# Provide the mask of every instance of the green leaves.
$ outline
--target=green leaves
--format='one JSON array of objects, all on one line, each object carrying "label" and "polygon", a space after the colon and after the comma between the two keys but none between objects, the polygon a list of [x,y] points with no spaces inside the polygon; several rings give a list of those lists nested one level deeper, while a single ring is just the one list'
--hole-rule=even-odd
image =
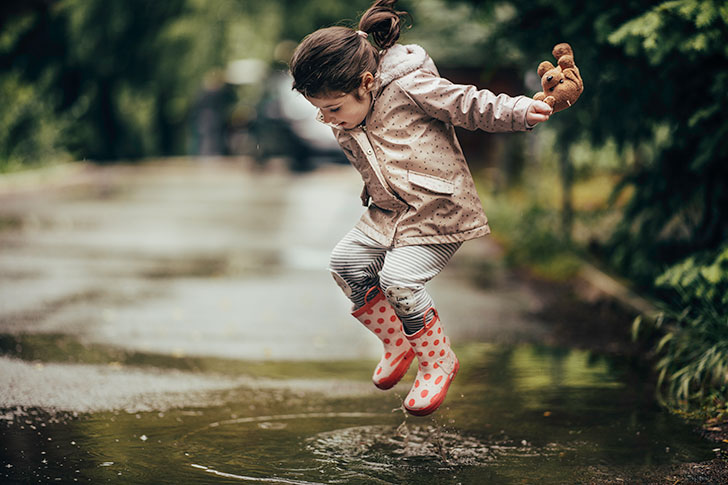
[{"label": "green leaves", "polygon": [[728,315],[728,244],[715,252],[692,256],[676,264],[665,271],[656,279],[655,284],[659,287],[671,291],[674,296],[678,298],[678,305],[682,307],[698,308],[703,307],[714,307],[719,314]]},{"label": "green leaves", "polygon": [[626,23],[608,37],[608,41],[614,45],[624,44],[628,55],[635,56],[639,55],[640,47],[647,51],[655,49],[658,45],[659,31],[662,26],[662,19],[659,13],[653,10]]},{"label": "green leaves", "polygon": [[722,31],[728,23],[720,11],[725,9],[725,5],[718,7],[717,2],[709,0],[677,0],[662,3],[643,14],[627,22],[609,36],[609,43],[624,46],[628,55],[637,56],[644,52],[652,65],[658,65],[667,60],[668,56],[678,53],[692,58],[721,47],[720,43],[724,36]]}]

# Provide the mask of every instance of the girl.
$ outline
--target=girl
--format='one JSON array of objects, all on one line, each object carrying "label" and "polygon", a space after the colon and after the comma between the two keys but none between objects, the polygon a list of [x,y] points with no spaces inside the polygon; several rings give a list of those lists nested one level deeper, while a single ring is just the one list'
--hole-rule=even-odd
[{"label": "girl", "polygon": [[319,119],[331,126],[347,157],[363,178],[362,204],[368,208],[354,228],[337,244],[331,256],[330,272],[354,306],[353,315],[382,341],[384,353],[372,376],[375,386],[389,390],[401,379],[416,356],[418,363],[418,373],[403,405],[409,413],[420,416],[430,414],[440,406],[460,365],[424,284],[438,274],[465,240],[483,236],[490,232],[475,186],[454,131],[454,126],[493,132],[524,131],[549,118],[551,107],[523,96],[513,98],[463,85],[456,85],[440,77],[434,63],[420,46],[397,44],[403,14],[393,8],[396,0],[378,0],[362,15],[357,30],[344,27],[325,28],[308,35],[295,50],[290,66],[295,88],[319,109]]}]

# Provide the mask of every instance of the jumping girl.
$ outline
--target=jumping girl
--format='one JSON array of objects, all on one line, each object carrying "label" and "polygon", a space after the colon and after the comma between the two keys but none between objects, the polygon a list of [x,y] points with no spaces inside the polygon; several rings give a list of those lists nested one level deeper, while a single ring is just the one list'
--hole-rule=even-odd
[{"label": "jumping girl", "polygon": [[357,28],[335,27],[320,29],[307,36],[296,49],[290,64],[295,88],[319,110],[319,119],[332,127],[338,141],[353,166],[359,171],[365,185],[360,198],[367,209],[355,227],[334,247],[330,262],[331,274],[353,304],[353,315],[383,342],[383,355],[373,374],[373,383],[381,389],[390,389],[403,377],[415,357],[419,363],[416,378],[403,404],[409,413],[423,417],[439,408],[460,366],[431,298],[424,286],[443,269],[464,241],[486,235],[491,232],[467,164],[455,135],[454,126],[493,132],[525,131],[550,118],[551,106],[524,96],[513,97],[450,82],[440,77],[432,60],[420,46],[397,44],[404,13],[394,9],[395,0],[378,0],[362,15]]}]

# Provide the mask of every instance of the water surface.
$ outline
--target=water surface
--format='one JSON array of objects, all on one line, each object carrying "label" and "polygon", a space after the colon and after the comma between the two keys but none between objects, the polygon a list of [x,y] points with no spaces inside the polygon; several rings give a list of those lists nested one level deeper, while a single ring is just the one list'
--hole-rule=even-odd
[{"label": "water surface", "polygon": [[[409,387],[404,382],[389,392],[380,392],[368,384],[370,361],[315,363],[272,363],[246,367],[242,362],[231,366],[236,374],[247,368],[250,379],[230,389],[206,392],[207,402],[146,412],[109,411],[78,413],[32,409],[5,409],[1,423],[0,476],[10,483],[90,482],[143,483],[275,483],[286,484],[335,483],[500,483],[605,483],[642,476],[671,465],[713,458],[712,445],[698,436],[688,424],[655,406],[651,392],[636,384],[638,377],[606,358],[579,351],[526,345],[509,347],[473,343],[457,348],[462,368],[443,407],[431,417],[419,418],[406,415],[399,406]],[[330,380],[341,366],[347,380]],[[404,381],[411,382],[413,369]],[[210,366],[219,370],[219,360]]]}]

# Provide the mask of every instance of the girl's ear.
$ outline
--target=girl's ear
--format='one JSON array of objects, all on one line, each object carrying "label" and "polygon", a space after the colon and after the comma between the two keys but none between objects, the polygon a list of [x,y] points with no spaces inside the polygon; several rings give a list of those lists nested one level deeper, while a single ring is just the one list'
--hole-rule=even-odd
[{"label": "girl's ear", "polygon": [[362,96],[374,88],[374,78],[373,74],[367,71],[362,75],[362,80],[358,90],[360,96]]}]

